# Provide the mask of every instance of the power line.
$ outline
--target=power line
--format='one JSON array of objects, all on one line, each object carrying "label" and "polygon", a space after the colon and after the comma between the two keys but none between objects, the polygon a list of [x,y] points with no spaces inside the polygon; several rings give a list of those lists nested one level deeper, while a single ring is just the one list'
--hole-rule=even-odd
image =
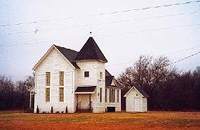
[{"label": "power line", "polygon": [[[199,47],[200,45],[200,44],[198,44],[194,46],[189,48],[177,50],[175,51],[171,51],[166,53],[160,54],[162,55],[166,55],[179,53],[192,50],[199,49],[198,45]],[[197,40],[198,42],[200,41],[198,40]],[[197,47],[198,47],[198,48],[197,49]]]},{"label": "power line", "polygon": [[[164,18],[169,17],[179,16],[183,15],[181,16],[187,15],[196,14],[200,12],[198,8],[196,11],[192,11],[188,13],[180,12],[182,13],[169,14],[165,15],[161,15],[150,17],[145,17],[141,19],[139,17],[139,20],[143,20],[156,19]],[[98,26],[108,24],[113,24],[111,25],[125,22],[129,22],[136,21],[138,20],[134,18],[135,19],[127,19],[114,21],[101,23],[98,23],[94,25],[95,27]],[[16,32],[10,32],[6,34],[10,35],[17,34],[21,34],[25,33],[27,34],[31,33],[35,33],[37,29],[37,33],[42,31],[40,30],[42,29],[35,28],[35,30],[30,32],[31,31],[18,32],[20,31]],[[89,24],[81,24],[83,25],[73,26],[75,25],[71,26],[70,27],[71,28],[78,27],[87,27],[91,25]],[[45,29],[45,31],[52,30],[50,29]],[[63,30],[63,29],[67,29],[64,27],[60,28]],[[68,30],[69,28],[69,27],[67,27]],[[58,30],[57,28],[56,30]]]},{"label": "power line", "polygon": [[[174,14],[162,15],[150,17],[146,17],[139,20],[144,20],[148,19],[146,20],[151,19],[156,19],[170,17],[182,15],[195,14],[199,12],[199,8],[197,11],[195,11],[188,13],[178,13]],[[124,20],[118,21],[108,22],[111,24],[115,23],[128,22],[133,21],[133,19],[127,19],[129,20]],[[134,20],[138,20],[136,19],[134,18]]]},{"label": "power line", "polygon": [[[146,17],[138,20],[142,20],[154,19],[158,19],[162,18],[171,17],[182,15],[183,17],[183,15],[194,14],[199,13],[199,10],[195,10],[197,11],[193,11],[188,13],[178,13],[174,14],[162,15],[151,17]],[[108,24],[112,24],[111,25],[120,23],[127,22],[137,21],[137,19],[134,18],[134,19],[121,20],[108,22],[100,23],[95,24],[95,28],[97,26]],[[37,30],[37,33],[41,32],[41,30],[39,29],[35,29],[34,31],[28,32],[29,31],[21,32],[10,32],[6,34],[11,35],[16,34],[20,34],[27,33],[25,34],[31,33],[35,33],[36,35],[35,31]],[[87,27],[90,25],[88,24],[81,24],[83,25],[75,26],[70,26],[70,28],[79,27]],[[45,29],[45,31],[52,30],[50,29]],[[61,28],[62,30],[67,28],[64,27]],[[56,30],[58,30],[57,28]],[[43,32],[43,29],[42,31]]]},{"label": "power line", "polygon": [[188,56],[182,58],[172,63],[175,64],[181,62],[190,58],[199,54],[200,54],[200,50],[199,52],[194,53]]},{"label": "power line", "polygon": [[[200,0],[196,0],[192,1],[180,2],[170,4],[166,4],[153,6],[149,6],[140,8],[127,9],[125,10],[115,11],[107,13],[101,13],[89,15],[85,15],[88,16],[97,16],[110,15],[114,15],[118,14],[131,12],[142,11],[154,9],[163,8],[167,8],[175,6],[179,6],[184,5],[195,3],[200,3]],[[46,22],[55,21],[57,20],[50,19],[48,20],[40,20],[28,22],[21,22],[13,24],[1,24],[0,27],[15,26],[17,26],[27,24],[35,24],[41,22]],[[68,18],[64,18],[64,20],[72,19],[76,17],[66,17]]]},{"label": "power line", "polygon": [[34,45],[32,44],[37,45],[41,45],[41,43],[48,43],[46,42],[50,43],[49,42],[55,43],[51,41],[53,40],[46,40],[34,41],[33,39],[31,43],[31,41],[27,41],[23,43],[19,44],[18,43],[6,45],[7,46],[1,46],[1,45],[0,43],[0,47],[4,47],[2,48],[7,47],[11,47],[21,45],[27,45],[25,46]]},{"label": "power line", "polygon": [[[118,63],[116,64],[111,64],[106,66],[110,66],[113,65],[111,66],[115,65],[113,66],[119,65],[123,65],[132,63],[134,60],[130,60],[130,61]],[[182,50],[184,49],[181,50],[177,50],[180,51],[185,51],[193,49],[195,49],[194,46],[190,48],[189,48]],[[186,56],[189,58],[195,54],[197,53],[195,53],[189,56]],[[175,62],[172,64],[177,64]],[[199,51],[198,54],[200,53]],[[177,61],[179,61],[178,59]],[[199,40],[198,39],[198,41],[199,41]],[[162,53],[162,55],[163,55],[163,54]],[[185,58],[186,58],[186,57],[185,56]],[[183,58],[182,57],[182,59],[183,59]],[[181,59],[180,58],[180,60],[181,60]]]},{"label": "power line", "polygon": [[[120,33],[120,37],[124,35],[125,34],[132,34],[136,33],[135,34],[140,32],[144,32],[151,31],[151,32],[154,31],[159,31],[172,29],[179,28],[190,28],[196,26],[200,26],[200,23],[196,24],[194,24],[182,25],[170,26],[166,27],[154,28],[147,29],[143,29],[136,31],[132,31],[128,32]],[[110,34],[107,34],[103,35],[100,36],[104,37],[111,37],[114,35]]]},{"label": "power line", "polygon": [[[191,14],[195,14],[199,12],[199,10],[194,11],[189,13],[179,13],[175,14],[163,15],[151,17],[147,17],[140,20],[142,20],[156,18],[154,19],[161,18],[169,17],[181,15]],[[113,24],[125,22],[130,22],[134,20],[129,19],[130,20],[126,20],[114,21],[106,23],[101,23],[94,25],[97,26],[105,24]],[[28,32],[30,31],[21,32],[7,33],[9,35],[16,34],[20,34],[27,33],[25,34],[33,33],[34,34],[35,33],[36,35],[35,30],[37,30],[37,33],[41,32],[41,30],[36,28],[34,31]],[[75,27],[87,27],[90,25],[88,24],[82,24],[84,25],[74,26],[69,26],[74,28]],[[45,29],[45,31],[52,30],[50,29]],[[61,29],[66,29],[62,27]],[[137,19],[133,19],[135,20]],[[58,30],[57,28],[56,30]]]},{"label": "power line", "polygon": [[[24,25],[35,24],[45,22],[57,21],[59,19],[54,20],[56,19],[47,19],[45,20],[40,20],[28,22],[22,22],[11,24],[1,24],[0,27],[4,27],[13,26],[17,26]],[[71,18],[73,17],[70,17],[62,19],[63,20],[73,19]]]},{"label": "power line", "polygon": [[[145,29],[137,31],[131,32],[120,33],[120,36],[123,36],[123,34],[130,34],[142,32],[149,31],[159,31],[171,29],[178,28],[186,28],[184,27],[189,28],[195,26],[200,26],[200,23],[196,24],[192,24],[186,25],[180,25],[165,27],[157,28]],[[32,41],[34,42],[28,42],[21,44],[23,43],[19,44],[12,44],[8,46],[9,45],[5,46],[0,46],[3,47],[11,47],[17,45],[33,45],[31,43],[35,44],[37,42]],[[97,36],[107,37],[111,37],[114,35],[110,34],[111,35],[107,34],[105,35],[104,33],[103,35],[101,34]],[[39,42],[47,42],[50,40],[44,40],[42,41],[36,41]]]},{"label": "power line", "polygon": [[200,0],[195,0],[197,1],[190,1],[182,2],[181,4],[181,2],[170,4],[166,4],[153,6],[149,6],[141,8],[136,8],[125,10],[118,11],[114,11],[109,13],[105,13],[104,15],[112,14],[125,13],[133,11],[140,11],[153,9],[164,8],[175,6],[185,5],[193,3],[199,3],[200,1]]},{"label": "power line", "polygon": [[[184,57],[174,62],[173,62],[173,64],[176,64],[183,61],[186,60],[192,57],[197,55],[200,54],[200,51],[197,52],[185,57]],[[124,63],[119,63],[117,65],[121,65],[121,64],[124,64],[125,62]],[[185,49],[185,50],[188,50],[193,48]],[[130,62],[126,62],[126,64]],[[39,74],[39,75],[43,75],[43,74]],[[116,65],[116,64],[115,65]]]}]

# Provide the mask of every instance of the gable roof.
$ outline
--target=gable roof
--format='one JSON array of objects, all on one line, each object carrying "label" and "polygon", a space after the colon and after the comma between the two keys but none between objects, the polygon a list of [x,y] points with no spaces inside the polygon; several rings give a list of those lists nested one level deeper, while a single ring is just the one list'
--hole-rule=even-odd
[{"label": "gable roof", "polygon": [[125,98],[127,95],[128,94],[132,91],[131,90],[135,88],[137,90],[146,98],[150,97],[149,96],[141,87],[137,86],[137,87],[134,86],[130,88],[128,92],[127,91],[125,95],[124,96]]},{"label": "gable roof", "polygon": [[58,46],[53,44],[47,51],[40,59],[34,66],[33,69],[34,71],[41,63],[50,53],[54,48],[62,54],[60,55],[64,55],[62,56],[67,59],[72,66],[79,69],[79,68],[75,61],[75,58],[77,54],[77,52],[73,50]]},{"label": "gable roof", "polygon": [[69,60],[74,67],[79,69],[78,65],[76,64],[75,59],[78,53],[77,51],[63,47],[55,45],[54,45],[65,57]]},{"label": "gable roof", "polygon": [[105,71],[105,76],[112,76],[108,70],[106,68]]},{"label": "gable roof", "polygon": [[93,38],[94,37],[89,37],[89,38],[86,42],[82,48],[78,53],[76,57],[76,60],[92,60],[90,59],[95,60],[93,59],[98,60],[105,62],[107,62],[107,60],[102,52]]},{"label": "gable roof", "polygon": [[144,91],[145,90],[141,88],[143,87],[136,86],[138,87],[134,87],[145,97],[149,97],[149,95]]},{"label": "gable roof", "polygon": [[105,70],[105,85],[107,86],[111,86],[112,82],[114,78],[115,77],[111,75],[108,71],[109,70]]},{"label": "gable roof", "polygon": [[103,62],[107,62],[107,60],[104,55],[101,51],[100,49],[93,38],[91,37],[89,37],[89,38],[85,44],[80,51],[81,52],[78,52],[74,50],[59,46],[53,44],[48,50],[37,63],[33,68],[34,71],[39,65],[53,49],[54,48],[59,51],[62,55],[63,56],[70,62],[72,66],[78,69],[80,69],[78,65],[76,64],[76,60],[88,60],[93,59],[98,60]]}]

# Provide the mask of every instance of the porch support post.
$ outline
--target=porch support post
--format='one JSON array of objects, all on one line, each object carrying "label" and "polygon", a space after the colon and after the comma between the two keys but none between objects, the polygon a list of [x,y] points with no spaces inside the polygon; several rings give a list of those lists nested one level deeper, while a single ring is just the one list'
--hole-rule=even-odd
[{"label": "porch support post", "polygon": [[78,112],[78,93],[77,96],[77,107],[76,111]]},{"label": "porch support post", "polygon": [[32,95],[30,90],[30,94],[29,105],[30,110],[32,107]]},{"label": "porch support post", "polygon": [[92,110],[91,103],[91,94],[89,94],[89,99],[90,103],[89,101],[90,110]]}]

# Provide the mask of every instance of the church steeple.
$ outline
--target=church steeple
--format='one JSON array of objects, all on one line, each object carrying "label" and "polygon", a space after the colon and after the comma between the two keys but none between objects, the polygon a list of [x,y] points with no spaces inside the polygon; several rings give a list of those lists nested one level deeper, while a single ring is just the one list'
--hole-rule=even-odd
[{"label": "church steeple", "polygon": [[98,60],[102,62],[107,62],[107,60],[103,53],[102,52],[93,38],[93,37],[90,36],[88,40],[86,42],[82,48],[78,53],[76,59],[77,60]]}]

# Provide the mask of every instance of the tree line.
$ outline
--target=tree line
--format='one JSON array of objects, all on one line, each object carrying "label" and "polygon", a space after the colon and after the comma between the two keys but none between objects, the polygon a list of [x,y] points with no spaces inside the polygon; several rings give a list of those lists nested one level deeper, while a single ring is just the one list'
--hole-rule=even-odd
[{"label": "tree line", "polygon": [[29,106],[29,98],[30,100],[29,90],[33,88],[34,82],[34,80],[32,76],[26,77],[28,78],[23,81],[20,81],[14,82],[9,78],[5,76],[1,75],[0,76],[0,110],[11,110],[15,109],[22,110],[28,110]]},{"label": "tree line", "polygon": [[200,69],[198,68],[193,71],[182,72],[177,70],[168,59],[167,57],[161,57],[155,58],[148,56],[140,56],[138,60],[132,66],[127,68],[117,79],[117,85],[122,87],[122,105],[122,109],[125,109],[125,98],[123,98],[123,95],[133,86],[141,87],[149,96],[148,101],[148,109],[153,110],[200,110]]},{"label": "tree line", "polygon": [[[150,56],[140,56],[138,60],[130,67],[127,68],[124,72],[120,74],[116,81],[117,85],[122,88],[122,109],[125,109],[125,100],[123,97],[126,92],[133,86],[141,87],[149,96],[148,101],[148,109],[151,110],[200,110],[200,68],[193,71],[182,72],[177,70],[166,57],[162,57],[154,58]],[[27,77],[24,81],[20,81],[14,82],[9,78],[5,76],[0,75],[0,110],[15,109],[25,109],[29,107],[29,101],[30,99],[29,92],[34,86],[34,78],[31,76]]]}]

